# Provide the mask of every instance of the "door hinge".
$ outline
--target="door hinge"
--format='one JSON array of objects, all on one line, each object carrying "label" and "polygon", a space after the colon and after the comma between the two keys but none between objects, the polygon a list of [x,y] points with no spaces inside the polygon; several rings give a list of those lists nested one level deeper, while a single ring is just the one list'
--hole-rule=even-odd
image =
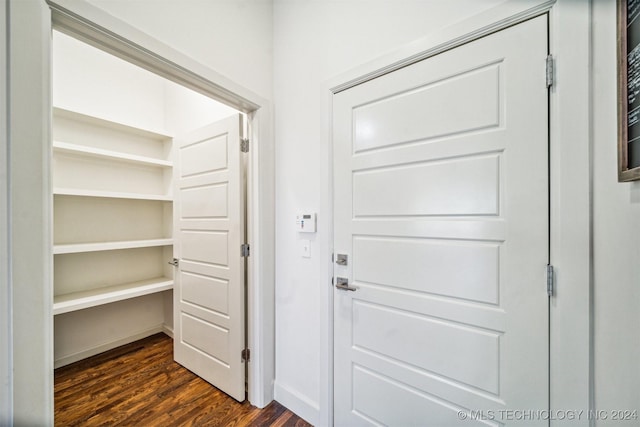
[{"label": "door hinge", "polygon": [[246,153],[250,152],[249,151],[249,139],[247,138],[241,138],[240,144],[241,150],[241,152]]},{"label": "door hinge", "polygon": [[250,255],[250,248],[249,244],[245,244],[247,243],[241,245],[241,257],[249,257]]},{"label": "door hinge", "polygon": [[554,290],[554,267],[550,264],[546,266],[546,282],[547,294],[549,297],[553,296]]},{"label": "door hinge", "polygon": [[549,54],[546,59],[546,87],[549,88],[553,86],[554,82],[554,60],[553,55]]},{"label": "door hinge", "polygon": [[241,352],[241,358],[242,362],[250,362],[250,350],[248,349],[243,349]]}]

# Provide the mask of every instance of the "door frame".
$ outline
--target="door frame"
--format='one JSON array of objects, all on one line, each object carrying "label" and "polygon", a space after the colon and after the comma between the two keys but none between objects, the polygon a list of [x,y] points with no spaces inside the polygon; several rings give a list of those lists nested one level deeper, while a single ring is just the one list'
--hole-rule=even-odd
[{"label": "door frame", "polygon": [[8,83],[10,102],[4,117],[8,117],[10,174],[8,178],[14,195],[7,195],[12,222],[8,225],[12,274],[8,289],[9,310],[2,313],[12,313],[13,340],[0,335],[2,348],[12,349],[13,374],[6,389],[15,402],[8,415],[16,422],[53,424],[53,386],[52,243],[51,184],[51,56],[51,33],[54,28],[105,51],[214,99],[247,114],[251,145],[247,175],[247,239],[252,248],[247,264],[247,339],[252,355],[248,368],[248,399],[254,406],[263,407],[272,401],[275,359],[274,302],[274,161],[271,102],[242,86],[100,9],[82,0],[42,0],[34,1],[4,0],[8,5],[10,39],[8,77],[2,84]]},{"label": "door frame", "polygon": [[[8,196],[9,192],[8,177],[9,170],[8,151],[8,140],[9,136],[7,122],[7,70],[8,49],[7,31],[0,31],[0,88],[0,118],[0,184],[0,235],[0,326],[0,368],[0,425],[12,425],[11,413],[13,404],[12,399],[12,354],[10,350],[12,319],[10,300],[11,296],[9,285],[10,281],[9,234],[9,213]],[[7,28],[8,21],[7,8],[8,4],[7,0],[0,0],[0,24]]]},{"label": "door frame", "polygon": [[[590,110],[591,71],[590,66],[591,2],[575,2],[571,0],[539,0],[525,3],[518,0],[509,0],[495,7],[342,74],[323,84],[323,139],[329,143],[321,159],[322,181],[321,202],[328,209],[318,214],[319,228],[328,231],[327,245],[321,252],[322,260],[321,283],[327,284],[321,291],[321,322],[320,345],[321,353],[320,392],[318,422],[323,425],[333,425],[333,264],[333,175],[332,98],[337,93],[385,74],[540,15],[547,14],[549,21],[549,49],[558,64],[554,72],[556,83],[549,92],[550,217],[550,259],[556,270],[556,291],[550,302],[550,380],[550,409],[592,409],[593,382],[593,335],[590,323],[592,309],[591,204],[591,153]],[[575,425],[588,425],[589,420],[577,420]],[[560,421],[551,420],[552,426]],[[561,202],[571,200],[571,204]]]}]

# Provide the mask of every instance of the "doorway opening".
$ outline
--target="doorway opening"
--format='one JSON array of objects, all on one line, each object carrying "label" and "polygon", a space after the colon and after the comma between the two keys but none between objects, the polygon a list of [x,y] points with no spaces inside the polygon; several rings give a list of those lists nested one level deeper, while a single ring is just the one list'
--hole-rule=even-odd
[{"label": "doorway opening", "polygon": [[[59,367],[162,331],[173,338],[175,318],[175,359],[241,401],[245,399],[245,364],[238,356],[246,348],[244,260],[234,246],[245,244],[246,210],[245,169],[251,165],[240,152],[240,137],[246,134],[246,116],[236,110],[64,34],[53,31],[53,106],[52,143],[53,221],[54,367]],[[189,317],[174,315],[174,299],[182,314],[185,304],[216,316],[207,331]],[[189,349],[207,353],[212,361],[204,369],[189,356]],[[181,261],[198,265],[215,264],[218,270],[188,272]],[[198,242],[190,243],[188,235],[208,222]],[[213,348],[207,350],[202,335],[210,339],[211,330],[218,332]],[[231,134],[210,126],[220,121],[231,124]],[[233,369],[235,384],[230,385],[225,371]],[[232,367],[211,375],[221,365]],[[195,245],[202,249],[199,254],[192,250]],[[210,240],[211,232],[220,238]]]},{"label": "doorway opening", "polygon": [[[264,407],[274,398],[272,389],[274,352],[273,331],[273,251],[267,249],[273,244],[273,213],[272,150],[270,112],[267,101],[244,87],[239,85],[115,18],[87,5],[70,11],[50,0],[52,28],[71,37],[74,42],[80,41],[125,61],[129,67],[136,65],[175,84],[193,90],[189,95],[184,96],[184,88],[180,89],[181,95],[171,89],[164,90],[164,96],[176,96],[183,101],[187,98],[197,99],[210,107],[204,115],[207,120],[234,111],[244,117],[242,132],[249,137],[250,152],[243,157],[246,164],[246,197],[244,230],[251,255],[246,260],[246,315],[243,331],[252,358],[243,363],[248,383],[247,397],[254,406]],[[158,316],[158,303],[153,310],[164,331],[170,330],[167,290],[157,290],[154,299],[162,299],[163,317]],[[194,112],[189,108],[173,112],[173,125],[180,121],[195,123],[203,114]],[[173,269],[164,260],[168,251],[162,240],[166,238],[168,225],[165,220],[156,246],[162,246],[163,271],[159,277],[168,277],[167,269]],[[161,194],[154,202],[156,206],[164,204],[164,211],[171,210]],[[152,127],[152,139],[170,134]],[[123,115],[121,111],[119,117],[107,117],[106,121],[117,122]],[[156,183],[162,181],[165,189],[170,183],[156,177]],[[158,166],[166,166],[161,153]],[[55,111],[56,115],[64,116],[68,111]],[[135,127],[125,120],[124,126]],[[65,348],[56,343],[57,350]],[[153,205],[148,200],[141,204]],[[149,248],[135,248],[144,251]],[[156,216],[160,210],[156,207]]]}]

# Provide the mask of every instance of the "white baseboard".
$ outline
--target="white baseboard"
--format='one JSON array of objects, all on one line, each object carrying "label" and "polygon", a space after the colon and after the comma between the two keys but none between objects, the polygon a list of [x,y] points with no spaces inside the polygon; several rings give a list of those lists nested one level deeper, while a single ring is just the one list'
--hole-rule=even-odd
[{"label": "white baseboard", "polygon": [[154,334],[162,332],[167,333],[168,329],[163,325],[159,325],[154,327],[117,340],[111,341],[61,358],[54,361],[54,368],[58,368],[98,354],[135,341],[145,338]]},{"label": "white baseboard", "polygon": [[280,384],[276,381],[274,388],[274,397],[276,401],[306,421],[313,425],[319,425],[320,417],[319,405],[308,398],[283,385]]},{"label": "white baseboard", "polygon": [[167,335],[173,339],[174,337],[173,332],[173,328],[170,327],[166,325],[162,325],[162,332],[163,332]]}]

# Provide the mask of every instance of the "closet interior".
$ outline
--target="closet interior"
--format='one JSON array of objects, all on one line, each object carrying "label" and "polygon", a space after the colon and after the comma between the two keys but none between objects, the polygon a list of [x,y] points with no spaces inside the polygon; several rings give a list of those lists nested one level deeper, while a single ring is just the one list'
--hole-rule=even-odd
[{"label": "closet interior", "polygon": [[53,261],[54,366],[59,367],[162,331],[172,336],[173,327],[172,291],[173,287],[173,188],[174,136],[196,129],[238,112],[226,106],[61,33],[53,31],[53,136],[52,149]]}]

